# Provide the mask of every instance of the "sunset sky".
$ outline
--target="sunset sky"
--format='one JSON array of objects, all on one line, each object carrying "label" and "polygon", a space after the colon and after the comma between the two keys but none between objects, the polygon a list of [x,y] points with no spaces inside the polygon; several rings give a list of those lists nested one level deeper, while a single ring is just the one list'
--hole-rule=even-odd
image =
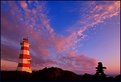
[{"label": "sunset sky", "polygon": [[94,74],[96,69],[94,68],[96,67],[98,62],[102,62],[105,67],[108,67],[105,71],[105,73],[109,75],[112,74],[120,74],[120,2],[118,1],[1,1],[1,69],[4,70],[16,70],[21,47],[20,44],[21,40],[22,42],[23,37],[28,37],[30,44],[30,55],[32,59],[32,61],[31,65],[33,70],[39,70],[44,68],[45,67],[58,67],[63,69],[72,71],[78,74],[83,74],[85,73]]}]

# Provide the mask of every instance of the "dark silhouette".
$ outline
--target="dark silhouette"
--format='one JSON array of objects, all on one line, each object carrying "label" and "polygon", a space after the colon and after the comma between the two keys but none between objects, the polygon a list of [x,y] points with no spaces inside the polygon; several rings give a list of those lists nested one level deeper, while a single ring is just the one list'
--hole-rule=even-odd
[{"label": "dark silhouette", "polygon": [[52,68],[45,68],[41,70],[38,71],[34,71],[31,73],[16,71],[1,71],[1,80],[4,81],[94,81],[98,80],[98,81],[102,80],[107,81],[120,81],[120,79],[121,75],[119,75],[115,77],[105,77],[105,79],[97,77],[94,76],[96,75],[91,75],[86,73],[83,75],[78,75],[70,71],[59,69],[61,68],[54,67],[50,67]]},{"label": "dark silhouette", "polygon": [[[70,71],[59,69],[61,68],[52,67],[50,68],[45,68],[41,70],[37,71],[33,73],[34,79],[35,80],[76,80],[78,75]],[[71,77],[73,78],[70,78]]]},{"label": "dark silhouette", "polygon": [[106,68],[105,66],[104,68],[102,62],[98,62],[98,66],[96,68],[97,70],[96,71],[95,78],[99,80],[100,79],[101,80],[105,80],[106,76],[106,74],[105,74],[103,69],[107,69]]}]

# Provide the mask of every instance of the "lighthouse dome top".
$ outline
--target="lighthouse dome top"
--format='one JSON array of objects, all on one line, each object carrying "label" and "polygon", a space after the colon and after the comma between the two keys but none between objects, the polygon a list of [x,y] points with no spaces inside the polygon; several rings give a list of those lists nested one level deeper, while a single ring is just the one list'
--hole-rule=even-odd
[{"label": "lighthouse dome top", "polygon": [[24,41],[28,41],[28,38],[23,38]]},{"label": "lighthouse dome top", "polygon": [[23,38],[23,42],[27,42],[28,44],[28,38]]},{"label": "lighthouse dome top", "polygon": [[20,44],[22,45],[27,43],[28,45],[29,43],[28,38],[23,38],[22,42]]}]

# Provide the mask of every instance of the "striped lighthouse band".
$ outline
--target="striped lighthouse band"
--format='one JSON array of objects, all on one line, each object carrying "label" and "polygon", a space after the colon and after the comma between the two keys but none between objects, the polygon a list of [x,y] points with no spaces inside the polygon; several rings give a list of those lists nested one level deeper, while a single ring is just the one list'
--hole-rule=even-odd
[{"label": "striped lighthouse band", "polygon": [[21,49],[20,54],[30,54],[28,50],[22,50]]},{"label": "striped lighthouse band", "polygon": [[21,43],[22,47],[29,47],[30,44],[28,43],[23,42],[25,43]]},{"label": "striped lighthouse band", "polygon": [[30,59],[30,55],[26,54],[20,54],[19,58],[22,59]]},{"label": "striped lighthouse band", "polygon": [[30,69],[30,63],[20,63],[19,62],[18,67],[29,67]]},{"label": "striped lighthouse band", "polygon": [[31,60],[32,59],[19,59],[19,63],[23,63],[30,64]]},{"label": "striped lighthouse band", "polygon": [[32,73],[32,72],[31,68],[27,67],[17,67],[17,71],[23,71],[27,72]]},{"label": "striped lighthouse band", "polygon": [[21,50],[29,50],[29,47],[23,46],[22,45]]}]

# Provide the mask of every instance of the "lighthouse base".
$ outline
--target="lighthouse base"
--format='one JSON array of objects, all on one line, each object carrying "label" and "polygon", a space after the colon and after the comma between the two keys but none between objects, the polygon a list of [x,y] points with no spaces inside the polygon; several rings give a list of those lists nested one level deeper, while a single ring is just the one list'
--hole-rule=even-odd
[{"label": "lighthouse base", "polygon": [[22,71],[32,73],[32,70],[30,68],[26,67],[19,67],[18,66],[17,71]]}]

